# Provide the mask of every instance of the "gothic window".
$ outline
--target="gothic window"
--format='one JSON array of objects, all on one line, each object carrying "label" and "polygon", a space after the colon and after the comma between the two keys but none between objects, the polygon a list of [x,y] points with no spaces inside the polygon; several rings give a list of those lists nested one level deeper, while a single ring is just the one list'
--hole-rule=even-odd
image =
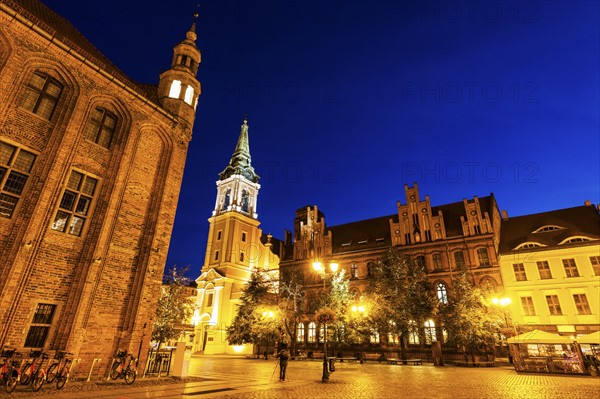
[{"label": "gothic window", "polygon": [[308,343],[315,343],[316,341],[316,323],[314,322],[310,322],[308,326]]},{"label": "gothic window", "polygon": [[305,331],[305,327],[303,323],[299,323],[297,326],[297,342],[304,342]]},{"label": "gothic window", "polygon": [[18,202],[21,198],[25,186],[36,158],[34,154],[4,142],[0,142],[0,217],[11,218]]},{"label": "gothic window", "polygon": [[430,344],[433,342],[437,341],[437,338],[434,321],[430,319],[425,322],[424,326],[425,338],[425,342],[426,344]]},{"label": "gothic window", "polygon": [[56,305],[50,304],[39,303],[36,308],[25,342],[24,347],[33,348],[43,348],[47,338],[56,308]]},{"label": "gothic window", "polygon": [[52,225],[52,229],[61,232],[66,232],[71,235],[80,236],[85,223],[89,217],[89,213],[92,201],[96,193],[96,188],[99,180],[76,171],[72,171],[61,199],[58,210]]},{"label": "gothic window", "polygon": [[59,98],[63,89],[63,85],[48,75],[40,72],[35,72],[30,82],[27,87],[20,106],[46,119],[50,120],[56,107]]},{"label": "gothic window", "polygon": [[482,266],[489,266],[490,264],[487,248],[478,248],[477,253],[479,261],[479,265]]},{"label": "gothic window", "polygon": [[538,261],[537,264],[538,271],[539,273],[540,279],[552,279],[552,274],[549,265],[547,261]]},{"label": "gothic window", "polygon": [[580,276],[578,272],[577,266],[574,259],[564,259],[562,260],[566,276],[567,277],[578,277]]},{"label": "gothic window", "polygon": [[461,270],[465,269],[466,265],[465,261],[464,252],[462,251],[456,251],[454,252],[454,256],[455,264],[457,269]]},{"label": "gothic window", "polygon": [[86,127],[85,135],[86,139],[104,147],[109,148],[111,142],[114,134],[117,122],[117,119],[115,115],[103,108],[96,108],[93,112],[89,121]]},{"label": "gothic window", "polygon": [[441,282],[439,283],[438,283],[436,288],[438,300],[445,305],[448,301],[447,294],[447,288],[445,284]]},{"label": "gothic window", "polygon": [[442,259],[441,254],[437,253],[434,253],[432,256],[433,265],[434,271],[439,271],[443,270]]},{"label": "gothic window", "polygon": [[177,80],[173,80],[171,84],[170,90],[169,93],[169,97],[172,98],[178,99],[180,95],[182,86],[181,81]]},{"label": "gothic window", "polygon": [[247,191],[245,190],[242,191],[241,202],[241,210],[244,212],[248,212],[249,202],[249,196]]}]

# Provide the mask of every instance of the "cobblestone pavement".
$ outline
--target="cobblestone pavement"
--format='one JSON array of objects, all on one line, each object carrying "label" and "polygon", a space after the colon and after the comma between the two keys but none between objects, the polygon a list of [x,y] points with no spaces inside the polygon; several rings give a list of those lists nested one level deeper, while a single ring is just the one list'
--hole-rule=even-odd
[{"label": "cobblestone pavement", "polygon": [[[419,365],[390,365],[371,362],[367,364],[351,363],[338,364],[328,383],[321,383],[322,362],[316,361],[289,361],[287,382],[279,382],[276,360],[253,360],[217,356],[207,357],[193,357],[190,366],[190,376],[196,377],[185,383],[141,379],[129,387],[121,384],[107,388],[101,384],[91,388],[84,383],[72,383],[65,392],[58,392],[52,387],[44,387],[40,397],[51,399],[75,399],[86,398],[113,399],[166,398],[170,399],[217,398],[223,399],[294,398],[401,398],[502,399],[569,399],[574,398],[589,399],[599,397],[600,379],[587,376],[577,376],[534,374],[519,374],[509,367],[483,368],[435,367],[429,364]],[[31,392],[30,388],[18,387],[16,394],[0,396],[20,398],[39,397]]]}]

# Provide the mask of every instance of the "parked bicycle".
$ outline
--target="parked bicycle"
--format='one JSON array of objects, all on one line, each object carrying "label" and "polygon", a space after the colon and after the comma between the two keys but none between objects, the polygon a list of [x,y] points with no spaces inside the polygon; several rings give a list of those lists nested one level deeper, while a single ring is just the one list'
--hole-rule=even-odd
[{"label": "parked bicycle", "polygon": [[[111,367],[110,376],[111,379],[115,380],[119,378],[124,378],[126,384],[130,385],[135,381],[137,374],[136,359],[132,355],[128,355],[127,350],[119,350],[115,356],[115,358]],[[128,362],[126,359],[130,358]]]},{"label": "parked bicycle", "polygon": [[47,371],[46,382],[51,383],[56,380],[56,386],[59,391],[66,383],[70,373],[70,368],[72,363],[72,359],[66,357],[66,355],[73,355],[65,351],[59,350],[61,351],[56,351],[54,358],[55,362],[49,366]]},{"label": "parked bicycle", "polygon": [[15,388],[19,379],[19,361],[14,358],[16,350],[14,349],[3,349],[0,355],[0,380],[8,393],[11,393]]},{"label": "parked bicycle", "polygon": [[46,379],[46,370],[42,367],[45,360],[48,359],[48,355],[40,350],[32,350],[29,355],[30,359],[24,365],[21,369],[19,382],[23,385],[31,384],[33,391],[39,391],[43,385]]}]

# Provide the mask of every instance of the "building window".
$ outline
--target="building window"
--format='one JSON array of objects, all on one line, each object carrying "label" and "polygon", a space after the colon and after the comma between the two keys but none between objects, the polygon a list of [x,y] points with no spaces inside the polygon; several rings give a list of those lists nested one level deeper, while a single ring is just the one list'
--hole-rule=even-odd
[{"label": "building window", "polygon": [[585,294],[574,294],[573,296],[575,304],[578,314],[582,315],[586,315],[591,314],[591,309],[588,302],[587,298]]},{"label": "building window", "polygon": [[66,232],[71,235],[80,236],[82,232],[84,225],[89,216],[90,207],[96,191],[98,180],[77,171],[72,171],[61,199],[56,216],[52,225],[52,229],[57,231]]},{"label": "building window", "polygon": [[308,326],[308,343],[315,343],[316,341],[316,323],[314,322],[310,322]]},{"label": "building window", "polygon": [[577,267],[574,259],[564,259],[562,260],[566,276],[567,277],[579,277],[579,275]]},{"label": "building window", "polygon": [[116,116],[103,108],[96,108],[93,112],[90,120],[87,125],[85,135],[86,139],[91,141],[106,148],[109,148],[114,134],[117,122]]},{"label": "building window", "polygon": [[24,347],[35,348],[43,348],[49,332],[54,314],[56,309],[56,305],[39,303],[37,306],[25,342]]},{"label": "building window", "polygon": [[213,293],[209,293],[207,297],[207,301],[206,306],[208,307],[212,307],[213,305],[213,301],[214,295]]},{"label": "building window", "polygon": [[186,89],[185,93],[184,100],[188,105],[192,105],[194,91],[193,87],[189,86]]},{"label": "building window", "polygon": [[425,257],[421,255],[422,256],[417,256],[415,259],[416,264],[423,270],[426,270],[426,264]]},{"label": "building window", "polygon": [[240,253],[240,262],[244,262],[245,258],[245,253],[246,252],[242,251]]},{"label": "building window", "polygon": [[437,338],[434,321],[430,319],[425,322],[424,326],[425,338],[426,344],[430,344],[433,342],[437,341]]},{"label": "building window", "polygon": [[600,256],[591,256],[590,259],[591,264],[595,275],[598,276],[600,276]]},{"label": "building window", "polygon": [[219,260],[219,250],[216,250],[215,252],[214,259],[215,261]]},{"label": "building window", "polygon": [[356,263],[352,263],[351,265],[350,274],[350,278],[354,279],[358,278],[358,267]]},{"label": "building window", "polygon": [[241,199],[241,211],[246,212],[248,212],[249,208],[249,195],[247,191],[246,190],[242,190]]},{"label": "building window", "polygon": [[464,252],[462,251],[455,251],[454,253],[454,257],[456,268],[460,270],[465,269],[466,266],[465,261]]},{"label": "building window", "polygon": [[539,273],[540,279],[552,279],[552,276],[551,271],[549,265],[547,261],[538,261],[537,264],[538,271]]},{"label": "building window", "polygon": [[367,275],[368,277],[372,277],[374,274],[374,264],[372,262],[368,262],[367,265]]},{"label": "building window", "polygon": [[439,271],[443,270],[441,254],[437,253],[434,253],[432,256],[433,265],[434,271]]},{"label": "building window", "polygon": [[34,154],[4,142],[0,142],[0,217],[11,218],[18,202],[21,198],[25,186],[36,158]]},{"label": "building window", "polygon": [[169,93],[169,97],[172,98],[178,99],[180,95],[181,91],[181,81],[177,80],[173,80],[171,84],[170,90]]},{"label": "building window", "polygon": [[414,322],[411,322],[411,325],[409,330],[408,339],[408,343],[414,345],[419,345],[420,341],[418,331]]},{"label": "building window", "polygon": [[380,342],[380,336],[378,332],[373,332],[370,336],[370,343],[373,344],[379,344]]},{"label": "building window", "polygon": [[247,238],[247,234],[246,232],[242,232],[241,240],[242,242],[246,242]]},{"label": "building window", "polygon": [[411,235],[409,233],[405,233],[405,240],[406,244],[411,244]]},{"label": "building window", "polygon": [[513,268],[516,281],[527,281],[526,271],[525,270],[524,265],[523,263],[519,263],[517,264],[513,264]]},{"label": "building window", "polygon": [[319,333],[318,337],[319,343],[323,343],[324,341],[325,330],[324,325],[320,325],[319,328]]},{"label": "building window", "polygon": [[535,310],[532,297],[521,297],[521,305],[523,312],[524,316],[531,316],[535,315]]},{"label": "building window", "polygon": [[441,283],[438,283],[436,288],[438,300],[442,303],[445,304],[448,302],[446,285],[444,283],[440,282]]},{"label": "building window", "polygon": [[63,85],[48,75],[40,72],[35,72],[26,90],[20,106],[46,119],[50,120],[52,116],[63,88]]},{"label": "building window", "polygon": [[490,264],[487,248],[478,248],[477,253],[479,261],[479,265],[482,266],[489,266]]},{"label": "building window", "polygon": [[562,311],[560,305],[559,300],[557,295],[546,295],[546,300],[547,302],[550,315],[562,315]]},{"label": "building window", "polygon": [[305,331],[305,327],[303,323],[299,323],[297,326],[297,342],[304,342]]},{"label": "building window", "polygon": [[222,236],[222,232],[220,229],[217,233],[217,240],[221,240]]}]

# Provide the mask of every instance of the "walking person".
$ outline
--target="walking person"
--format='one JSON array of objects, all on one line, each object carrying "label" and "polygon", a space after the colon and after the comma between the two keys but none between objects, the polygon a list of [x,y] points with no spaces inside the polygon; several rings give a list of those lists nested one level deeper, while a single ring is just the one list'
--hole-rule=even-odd
[{"label": "walking person", "polygon": [[285,381],[286,374],[289,357],[289,353],[286,348],[286,346],[282,346],[282,349],[277,356],[278,356],[279,360],[280,374],[280,380],[281,382]]}]

